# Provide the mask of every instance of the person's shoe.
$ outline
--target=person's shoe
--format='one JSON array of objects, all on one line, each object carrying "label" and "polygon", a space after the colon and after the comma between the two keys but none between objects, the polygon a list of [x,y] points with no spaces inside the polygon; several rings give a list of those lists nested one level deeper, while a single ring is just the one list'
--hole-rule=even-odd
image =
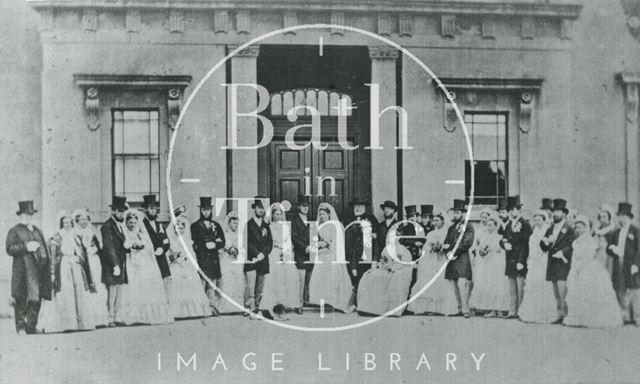
[{"label": "person's shoe", "polygon": [[448,316],[450,317],[462,317],[463,315],[463,313],[462,312],[458,312],[458,313],[451,315]]},{"label": "person's shoe", "polygon": [[551,324],[562,324],[563,322],[563,317],[560,317],[556,318],[553,322],[552,320]]},{"label": "person's shoe", "polygon": [[495,312],[493,311],[487,313],[482,317],[487,318],[495,318],[497,316]]},{"label": "person's shoe", "polygon": [[247,311],[243,311],[242,314],[243,317],[249,317],[250,315]]},{"label": "person's shoe", "polygon": [[17,331],[18,336],[23,336],[27,335],[26,331],[23,329],[21,329]]},{"label": "person's shoe", "polygon": [[215,317],[216,317],[220,316],[220,314],[216,307],[211,307],[212,315],[210,316]]},{"label": "person's shoe", "polygon": [[467,312],[468,313],[464,313],[463,316],[465,319],[469,319],[471,316],[471,314]]},{"label": "person's shoe", "polygon": [[303,314],[303,309],[304,308],[301,307],[297,308],[294,310],[296,314],[301,315]]},{"label": "person's shoe", "polygon": [[518,317],[518,315],[516,314],[506,314],[508,315],[504,318],[507,319],[517,319]]},{"label": "person's shoe", "polygon": [[115,328],[116,326],[115,322],[109,322],[107,325],[108,328]]}]

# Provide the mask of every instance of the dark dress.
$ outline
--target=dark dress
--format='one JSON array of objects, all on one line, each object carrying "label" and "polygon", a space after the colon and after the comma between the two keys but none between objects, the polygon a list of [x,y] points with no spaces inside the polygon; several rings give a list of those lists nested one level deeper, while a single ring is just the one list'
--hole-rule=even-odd
[{"label": "dark dress", "polygon": [[[377,219],[368,213],[356,217],[347,227],[345,235],[345,258],[349,265],[349,273],[353,286],[357,288],[360,280],[364,273],[370,269],[374,256],[376,248],[376,241],[372,236],[377,233]],[[363,222],[368,222],[370,226],[371,235],[370,239],[371,243],[368,247],[365,247],[364,230]],[[352,276],[351,270],[357,270],[357,276]],[[366,261],[362,261],[362,255],[366,251]]]},{"label": "dark dress", "polygon": [[247,242],[247,261],[251,262],[257,258],[261,252],[265,257],[260,261],[253,263],[246,263],[244,266],[244,272],[252,271],[256,270],[258,275],[269,274],[269,260],[268,255],[271,253],[273,246],[272,236],[270,227],[263,219],[260,227],[253,218],[247,224],[248,237]]},{"label": "dark dress", "polygon": [[[570,270],[572,254],[573,254],[572,244],[575,239],[575,234],[573,229],[569,224],[565,223],[558,234],[558,236],[554,243],[547,245],[542,241],[540,242],[540,246],[543,251],[548,253],[548,260],[546,276],[546,280],[554,282],[559,281],[566,281]],[[544,237],[548,238],[552,236],[554,227],[559,224],[553,223],[555,224],[548,228]],[[566,264],[563,260],[553,257],[553,255],[558,252],[562,252],[567,261]]]},{"label": "dark dress", "polygon": [[144,225],[148,233],[154,248],[154,255],[157,248],[162,248],[163,252],[160,256],[156,255],[155,257],[163,279],[171,275],[166,253],[169,248],[169,241],[165,229],[162,224],[156,221],[157,232],[153,227],[149,219],[145,217],[143,220]]},{"label": "dark dress", "polygon": [[[445,278],[449,280],[457,280],[460,278],[464,278],[468,280],[472,280],[472,272],[469,254],[469,250],[473,244],[474,238],[474,230],[472,225],[468,223],[458,246],[455,251],[453,258],[447,265],[445,273]],[[452,224],[448,229],[444,243],[449,245],[447,256],[453,249],[462,232],[462,226],[463,222],[461,221],[460,223]]]},{"label": "dark dress", "polygon": [[[193,244],[193,248],[196,254],[196,258],[199,266],[206,276],[212,280],[221,278],[221,272],[219,256],[219,251],[225,246],[226,240],[222,228],[217,222],[210,220],[204,220],[202,218],[191,224],[190,228]],[[207,249],[206,244],[211,241],[216,245],[211,249]],[[209,227],[206,226],[208,221]]]},{"label": "dark dress", "polygon": [[310,226],[305,223],[298,212],[295,212],[289,215],[288,220],[291,224],[291,237],[293,245],[294,259],[298,270],[305,270],[309,271],[313,269],[313,263],[307,263],[311,255],[305,251],[310,244]]},{"label": "dark dress", "polygon": [[[523,277],[527,275],[527,262],[529,251],[529,239],[532,230],[530,224],[521,217],[514,223],[510,220],[506,225],[503,232],[503,239],[501,242],[504,248],[505,243],[511,244],[511,250],[506,251],[506,260],[505,275],[510,278]],[[519,263],[523,264],[524,268],[520,270],[517,269],[517,264]]]},{"label": "dark dress", "polygon": [[[103,242],[103,247],[100,254],[102,267],[102,282],[106,285],[116,285],[127,284],[128,280],[126,268],[126,257],[127,251],[124,246],[124,234],[118,226],[114,218],[110,217],[102,226],[100,230]],[[113,270],[115,266],[119,266],[121,273],[117,276],[113,276]]]}]

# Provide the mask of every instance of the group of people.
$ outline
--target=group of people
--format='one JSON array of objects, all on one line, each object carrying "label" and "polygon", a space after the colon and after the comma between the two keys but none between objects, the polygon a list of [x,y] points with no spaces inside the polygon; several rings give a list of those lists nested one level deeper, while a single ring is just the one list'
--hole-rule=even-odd
[{"label": "group of people", "polygon": [[368,210],[369,201],[352,200],[353,218],[342,223],[330,203],[320,203],[315,220],[309,217],[309,197],[300,195],[293,206],[286,201],[265,206],[265,197],[257,196],[251,205],[253,218],[243,222],[235,211],[228,213],[222,225],[213,219],[212,198],[200,197],[199,219],[190,224],[184,206],[177,208],[167,228],[158,219],[159,205],[155,195],[146,195],[140,210],[128,207],[125,197],[114,196],[110,216],[95,233],[89,212],[84,209],[59,214],[59,231],[47,240],[35,225],[33,201],[18,202],[20,222],[8,232],[6,250],[13,259],[12,293],[18,334],[80,330],[135,324],[165,324],[177,319],[233,314],[287,321],[291,312],[302,314],[305,307],[318,306],[346,313],[356,311],[362,315],[387,315],[422,314],[470,317],[474,315],[590,327],[614,327],[630,321],[640,325],[640,245],[630,203],[620,203],[617,212],[605,205],[600,208],[595,229],[585,215],[569,211],[565,199],[543,199],[541,208],[532,213],[533,226],[523,218],[519,195],[500,201],[496,210],[482,209],[479,223],[465,223],[466,201],[457,199],[447,212],[435,211],[433,205],[405,206],[405,220],[397,220],[397,205],[389,200],[380,205],[383,219],[379,222]]}]

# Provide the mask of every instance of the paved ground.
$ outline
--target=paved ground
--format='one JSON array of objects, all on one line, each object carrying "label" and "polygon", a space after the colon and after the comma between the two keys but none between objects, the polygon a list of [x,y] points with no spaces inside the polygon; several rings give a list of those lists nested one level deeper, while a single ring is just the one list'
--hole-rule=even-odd
[{"label": "paved ground", "polygon": [[[287,330],[259,321],[253,321],[237,316],[181,321],[171,325],[129,327],[63,334],[18,337],[14,334],[12,320],[0,319],[0,383],[239,383],[464,383],[621,382],[640,383],[640,328],[629,326],[612,330],[581,329],[558,326],[525,324],[512,320],[474,318],[470,319],[416,316],[388,319],[356,330],[327,333],[312,333]],[[356,314],[330,316],[321,320],[317,313],[307,312],[302,316],[292,315],[292,323],[309,326],[350,323],[360,319]],[[177,353],[187,361],[196,352],[195,366],[177,368]],[[365,353],[374,354],[376,367],[370,371],[365,370]],[[455,370],[446,364],[447,353],[456,355]],[[254,372],[243,367],[242,356],[249,353],[245,365],[257,364]],[[275,368],[282,367],[284,371],[271,370],[272,353],[277,353]],[[485,353],[478,372],[471,352],[479,359]],[[389,358],[393,359],[401,359],[391,372]],[[318,356],[322,353],[322,367],[332,370],[319,370]],[[219,353],[227,369],[219,362],[212,371]],[[423,352],[428,362],[418,365]],[[350,359],[348,371],[345,366],[347,353]],[[161,366],[158,370],[158,353],[161,353]]]}]

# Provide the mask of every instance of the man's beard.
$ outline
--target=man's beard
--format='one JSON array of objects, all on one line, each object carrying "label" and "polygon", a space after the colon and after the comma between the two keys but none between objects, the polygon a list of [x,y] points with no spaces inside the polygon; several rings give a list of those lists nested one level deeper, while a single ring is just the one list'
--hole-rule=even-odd
[{"label": "man's beard", "polygon": [[383,214],[385,219],[391,219],[393,217],[394,213],[390,213],[390,214],[385,213]]},{"label": "man's beard", "polygon": [[255,216],[255,217],[259,218],[263,218],[265,214],[264,212],[254,212]]},{"label": "man's beard", "polygon": [[207,215],[205,215],[202,213],[201,212],[200,217],[201,219],[206,220],[211,220],[211,214]]},{"label": "man's beard", "polygon": [[560,223],[562,221],[563,217],[559,216],[554,216],[553,219],[554,219],[554,223]]},{"label": "man's beard", "polygon": [[157,212],[151,213],[152,212],[147,212],[146,215],[148,219],[152,220],[156,220],[157,216],[158,216]]},{"label": "man's beard", "polygon": [[114,216],[115,220],[120,223],[122,223],[124,221],[124,217],[120,217]]}]

